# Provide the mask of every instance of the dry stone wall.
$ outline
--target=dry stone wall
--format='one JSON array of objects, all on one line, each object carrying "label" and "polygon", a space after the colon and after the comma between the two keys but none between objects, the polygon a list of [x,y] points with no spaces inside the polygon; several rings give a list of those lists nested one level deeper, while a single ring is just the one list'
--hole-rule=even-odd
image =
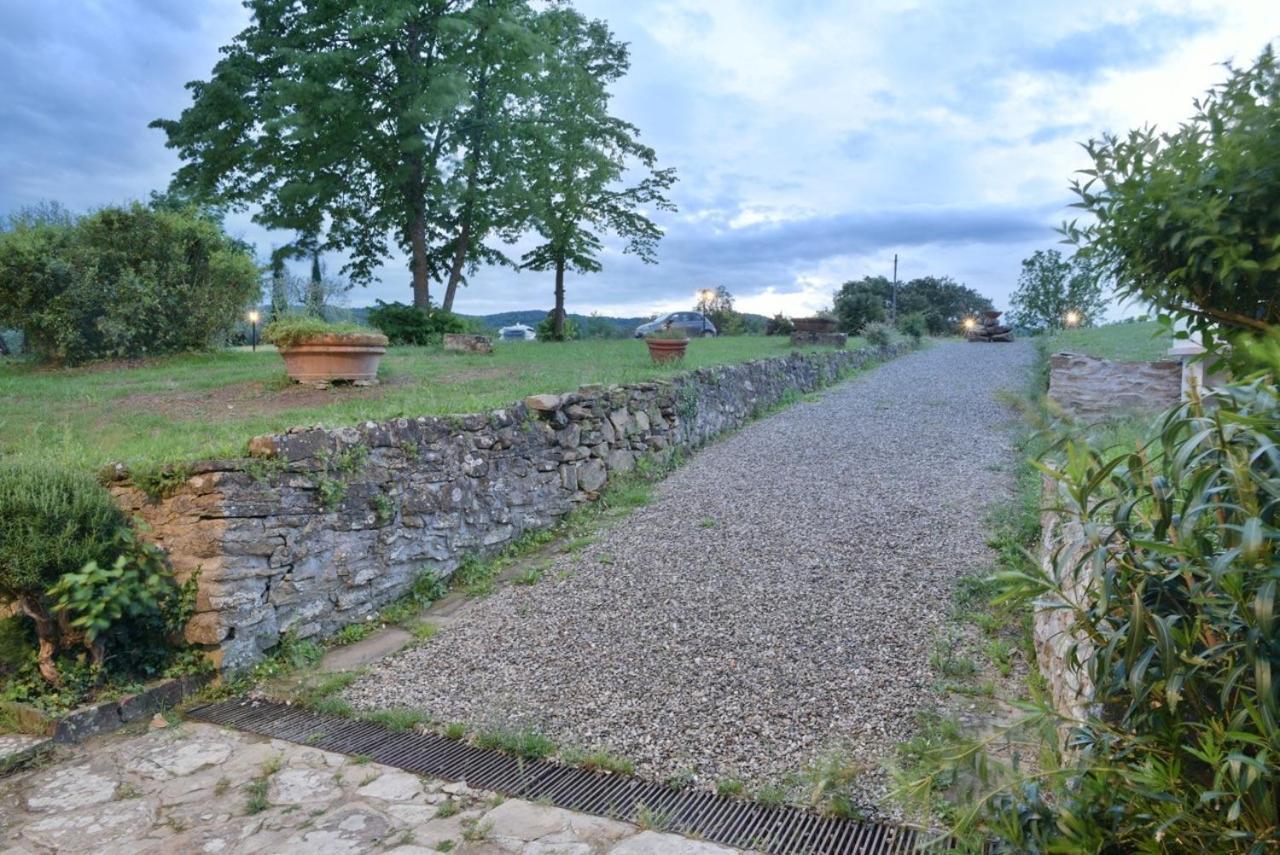
[{"label": "dry stone wall", "polygon": [[1046,476],[1042,485],[1042,507],[1046,508],[1041,517],[1041,539],[1038,556],[1042,572],[1060,584],[1064,596],[1047,598],[1035,605],[1033,635],[1038,667],[1048,686],[1050,698],[1056,710],[1068,720],[1082,720],[1092,708],[1094,696],[1093,684],[1085,666],[1092,652],[1090,641],[1076,626],[1075,607],[1088,608],[1094,595],[1089,576],[1074,572],[1088,542],[1080,522],[1052,509],[1057,505],[1054,482]]},{"label": "dry stone wall", "polygon": [[1181,399],[1182,383],[1182,365],[1177,361],[1135,362],[1114,362],[1074,353],[1059,353],[1051,355],[1049,394],[1068,414],[1088,420],[1112,416],[1127,412],[1147,410],[1162,410],[1174,405]]},{"label": "dry stone wall", "polygon": [[792,395],[815,390],[874,359],[895,355],[902,346],[878,353],[870,350],[816,352],[693,371],[667,381],[620,386],[585,386],[570,394],[533,396],[516,405],[488,413],[392,420],[339,429],[303,428],[251,440],[248,459],[205,461],[179,470],[162,497],[150,496],[121,469],[113,470],[111,488],[118,501],[148,524],[150,537],[167,551],[181,579],[200,572],[197,612],[187,631],[189,641],[207,647],[221,667],[238,670],[259,660],[287,630],[303,638],[327,634],[370,615],[407,592],[420,572],[449,576],[466,556],[492,554],[528,531],[552,525],[577,505],[595,499],[613,476],[631,470],[641,458],[665,459],[738,427]]}]

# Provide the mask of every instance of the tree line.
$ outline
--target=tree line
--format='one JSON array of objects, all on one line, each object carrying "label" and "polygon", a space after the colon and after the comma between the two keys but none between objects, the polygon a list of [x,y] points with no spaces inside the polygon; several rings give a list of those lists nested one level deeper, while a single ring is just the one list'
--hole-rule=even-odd
[{"label": "tree line", "polygon": [[[171,189],[194,200],[242,209],[256,205],[255,222],[297,235],[279,255],[340,252],[348,259],[343,271],[355,284],[367,284],[397,248],[408,257],[414,305],[423,310],[432,305],[432,283],[443,283],[438,306],[451,312],[459,288],[482,264],[553,273],[554,280],[553,334],[563,338],[566,272],[596,273],[606,233],[622,238],[625,250],[653,263],[662,232],[650,217],[658,210],[675,210],[666,193],[676,180],[674,169],[658,169],[656,152],[640,142],[638,128],[610,113],[610,86],[629,70],[629,52],[602,21],[587,19],[566,2],[534,3],[524,0],[358,0],[342,3],[287,0],[248,0],[253,22],[226,47],[209,80],[187,84],[193,100],[178,118],[153,121],[182,159]],[[516,260],[494,246],[495,239],[507,245],[530,234],[537,244]]]}]

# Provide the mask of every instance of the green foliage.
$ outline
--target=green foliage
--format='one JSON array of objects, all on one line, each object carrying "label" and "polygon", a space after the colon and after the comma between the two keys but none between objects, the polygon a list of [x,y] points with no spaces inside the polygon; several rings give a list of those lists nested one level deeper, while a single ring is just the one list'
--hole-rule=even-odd
[{"label": "green foliage", "polygon": [[381,725],[389,729],[399,731],[414,729],[426,721],[426,715],[416,710],[398,707],[384,710],[377,710],[369,713],[364,717],[370,721]]},{"label": "green foliage", "polygon": [[741,796],[745,793],[746,789],[744,782],[739,779],[733,778],[726,778],[716,781],[716,791],[718,795],[725,796]]},{"label": "green foliage", "polygon": [[[954,334],[964,318],[992,308],[991,302],[973,290],[949,278],[928,276],[899,284],[897,291],[897,312],[899,318],[916,313],[923,314],[927,331],[931,335]],[[834,311],[842,330],[851,334],[858,333],[868,323],[888,320],[893,298],[893,283],[884,277],[876,276],[846,283],[836,293]]]},{"label": "green foliage", "polygon": [[878,348],[885,348],[892,344],[894,336],[893,327],[883,322],[873,321],[864,325],[861,331],[862,337],[871,345]]},{"label": "green foliage", "polygon": [[560,752],[560,759],[566,764],[580,767],[590,771],[606,771],[614,774],[635,775],[635,764],[631,761],[602,750],[592,751],[586,751],[575,749],[566,749]]},{"label": "green foliage", "polygon": [[911,312],[900,317],[898,323],[898,330],[918,343],[929,331],[925,315],[921,312]]},{"label": "green foliage", "polygon": [[117,548],[117,535],[126,524],[125,518],[104,488],[86,475],[53,466],[0,464],[0,581],[0,598],[16,601],[26,598],[41,601],[48,589],[65,573],[77,571],[90,562],[113,563]]},{"label": "green foliage", "polygon": [[[1057,250],[1039,250],[1023,261],[1018,287],[1011,299],[1012,311],[1010,317],[1015,324],[1034,330],[1057,330],[1067,326],[1092,326],[1104,313],[1106,306],[1103,283],[1094,267],[1081,254],[1065,260]],[[1070,321],[1073,312],[1076,318]]]},{"label": "green foliage", "polygon": [[316,337],[331,335],[379,335],[378,330],[352,323],[331,322],[311,315],[287,315],[269,324],[263,331],[263,339],[280,347],[290,347]]},{"label": "green foliage", "polygon": [[342,646],[354,644],[365,639],[378,630],[379,625],[372,622],[361,622],[349,624],[343,627],[333,636],[332,641],[335,645]]},{"label": "green foliage", "polygon": [[[555,272],[555,304],[552,317],[554,341],[563,339],[565,271],[589,273],[602,269],[598,257],[603,247],[601,232],[612,232],[624,240],[623,248],[647,263],[654,262],[662,231],[648,216],[649,210],[675,210],[665,195],[676,179],[673,169],[656,169],[656,152],[638,142],[639,129],[609,114],[609,86],[625,75],[629,66],[628,47],[614,38],[604,21],[590,21],[567,5],[554,5],[538,16],[535,29],[545,45],[541,82],[533,94],[531,107],[541,121],[518,124],[520,157],[524,165],[524,217],[541,242],[520,259],[523,269]],[[629,187],[620,183],[625,177],[638,173],[644,177]]]},{"label": "green foliage", "polygon": [[1108,134],[1085,145],[1094,165],[1072,187],[1091,222],[1066,224],[1063,233],[1116,282],[1117,297],[1153,303],[1165,317],[1185,318],[1210,348],[1219,336],[1237,331],[1260,331],[1280,321],[1280,178],[1275,165],[1280,162],[1280,70],[1270,46],[1249,69],[1229,66],[1229,78],[1196,102],[1196,113],[1175,131],[1159,134],[1150,126],[1121,136]]},{"label": "green foliage", "polygon": [[423,310],[416,307],[396,302],[388,303],[378,300],[376,306],[368,311],[368,322],[386,335],[391,345],[410,345],[421,346],[439,344],[446,333],[464,333],[467,328],[463,320],[450,312],[438,309]]},{"label": "green foliage", "polygon": [[556,313],[553,309],[547,315],[545,319],[539,323],[535,329],[538,341],[571,341],[580,338],[578,325],[572,318],[564,316],[557,332]]},{"label": "green foliage", "polygon": [[708,289],[701,292],[694,309],[708,317],[716,328],[719,335],[740,335],[746,331],[745,319],[734,307],[734,298],[725,286],[720,286],[713,290]]},{"label": "green foliage", "polygon": [[765,330],[765,334],[769,336],[789,336],[794,330],[794,323],[780,312],[767,321]]},{"label": "green foliage", "polygon": [[28,349],[46,359],[64,363],[78,363],[97,358],[133,357],[205,348],[214,344],[240,320],[243,312],[261,294],[258,270],[245,248],[225,235],[218,223],[194,209],[158,210],[137,203],[127,207],[107,207],[79,219],[24,221],[0,235],[0,326],[21,329]]},{"label": "green foliage", "polygon": [[532,730],[522,729],[513,730],[505,729],[496,729],[477,733],[474,742],[478,748],[496,750],[529,760],[545,758],[555,753],[557,749],[555,743],[545,736]]},{"label": "green foliage", "polygon": [[[88,561],[81,570],[66,572],[47,592],[54,612],[65,617],[70,627],[83,635],[89,644],[97,644],[123,621],[148,617],[159,618],[166,637],[180,632],[193,613],[196,581],[193,576],[184,590],[175,583],[162,551],[138,540],[127,527],[117,532],[116,543],[119,554],[109,568],[100,566],[96,560]],[[146,643],[147,639],[133,638],[135,643]]]},{"label": "green foliage", "polygon": [[[1208,401],[1180,405],[1159,420],[1154,439],[1138,447],[1105,448],[1069,437],[1057,464],[1044,470],[1057,484],[1055,504],[1084,527],[1080,549],[1058,551],[1051,574],[1034,567],[1001,575],[1006,597],[1020,602],[1061,600],[1089,644],[1075,651],[1095,688],[1096,705],[1082,721],[1060,722],[1047,713],[1021,723],[1029,733],[1056,723],[1070,728],[1069,752],[1052,751],[1034,778],[991,758],[980,746],[952,752],[953,766],[971,777],[982,796],[958,820],[960,830],[1001,837],[1016,851],[1110,851],[1263,852],[1280,846],[1280,764],[1273,749],[1280,739],[1280,713],[1273,669],[1280,656],[1280,637],[1275,614],[1280,547],[1275,484],[1280,477],[1280,392],[1272,373],[1219,389]],[[1093,594],[1081,601],[1068,595],[1065,588],[1088,580]]]}]

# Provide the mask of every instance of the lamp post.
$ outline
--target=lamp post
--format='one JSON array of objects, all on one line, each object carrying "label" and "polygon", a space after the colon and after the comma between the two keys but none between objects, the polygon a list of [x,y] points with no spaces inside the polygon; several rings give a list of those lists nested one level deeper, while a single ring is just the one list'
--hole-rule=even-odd
[{"label": "lamp post", "polygon": [[1064,323],[1069,328],[1077,327],[1081,323],[1082,319],[1080,312],[1073,310],[1068,310],[1064,316]]},{"label": "lamp post", "polygon": [[260,319],[260,313],[256,310],[248,312],[248,319],[251,324],[251,343],[252,351],[256,353],[257,333],[257,325]]}]

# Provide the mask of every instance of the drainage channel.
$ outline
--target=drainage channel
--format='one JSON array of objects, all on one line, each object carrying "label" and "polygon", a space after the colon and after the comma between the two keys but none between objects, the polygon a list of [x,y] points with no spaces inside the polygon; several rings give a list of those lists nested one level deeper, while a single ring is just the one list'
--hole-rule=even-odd
[{"label": "drainage channel", "polygon": [[782,855],[789,853],[855,853],[861,855],[952,850],[954,844],[908,827],[827,817],[789,806],[770,806],[695,789],[677,789],[629,776],[590,771],[539,760],[526,760],[431,734],[393,730],[371,723],[318,714],[297,706],[256,699],[238,698],[194,708],[187,714],[192,719],[343,754],[365,756],[374,761],[420,775],[462,782],[470,787],[604,817],[634,820],[642,810],[665,830],[735,847]]}]

